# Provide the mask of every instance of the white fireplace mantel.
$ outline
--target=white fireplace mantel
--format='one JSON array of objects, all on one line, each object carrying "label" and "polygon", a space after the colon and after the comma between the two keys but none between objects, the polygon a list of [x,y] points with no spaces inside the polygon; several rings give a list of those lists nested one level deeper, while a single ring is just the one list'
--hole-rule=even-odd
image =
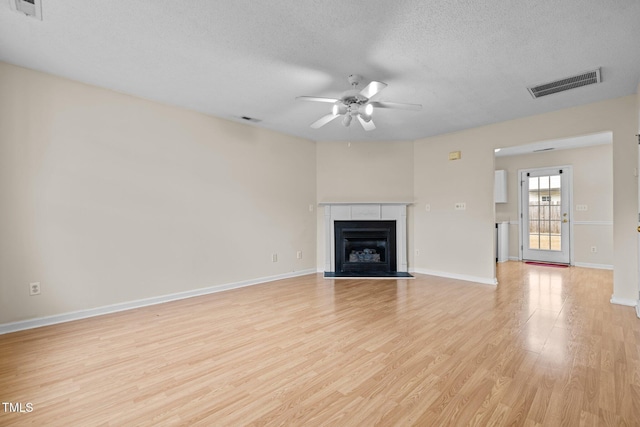
[{"label": "white fireplace mantel", "polygon": [[396,238],[397,272],[408,272],[407,257],[407,224],[406,219],[408,202],[361,203],[352,203],[336,202],[334,203],[320,203],[320,206],[324,206],[325,220],[325,261],[324,272],[335,272],[335,252],[334,221],[351,220],[396,220]]}]

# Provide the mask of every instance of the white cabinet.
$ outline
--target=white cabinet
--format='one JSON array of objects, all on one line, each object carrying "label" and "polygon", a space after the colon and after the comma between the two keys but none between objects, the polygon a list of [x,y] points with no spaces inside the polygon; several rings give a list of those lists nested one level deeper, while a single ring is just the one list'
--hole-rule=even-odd
[{"label": "white cabinet", "polygon": [[494,185],[494,203],[507,203],[507,170],[495,170]]}]

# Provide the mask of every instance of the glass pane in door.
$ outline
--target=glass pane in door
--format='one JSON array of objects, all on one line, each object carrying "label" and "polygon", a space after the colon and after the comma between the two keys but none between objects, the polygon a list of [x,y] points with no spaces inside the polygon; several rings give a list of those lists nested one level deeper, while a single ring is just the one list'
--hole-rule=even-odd
[{"label": "glass pane in door", "polygon": [[561,236],[561,179],[560,175],[549,175],[545,176],[529,177],[529,249],[535,249],[553,251],[560,251],[562,247]]}]

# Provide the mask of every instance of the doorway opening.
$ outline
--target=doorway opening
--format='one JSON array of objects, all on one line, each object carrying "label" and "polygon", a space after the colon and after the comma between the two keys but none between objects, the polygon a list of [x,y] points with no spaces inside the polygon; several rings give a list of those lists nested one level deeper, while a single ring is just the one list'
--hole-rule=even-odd
[{"label": "doorway opening", "polygon": [[571,220],[572,178],[572,169],[571,166],[519,170],[519,178],[520,186],[519,190],[521,259],[525,261],[532,261],[565,264],[571,264],[572,233]]}]

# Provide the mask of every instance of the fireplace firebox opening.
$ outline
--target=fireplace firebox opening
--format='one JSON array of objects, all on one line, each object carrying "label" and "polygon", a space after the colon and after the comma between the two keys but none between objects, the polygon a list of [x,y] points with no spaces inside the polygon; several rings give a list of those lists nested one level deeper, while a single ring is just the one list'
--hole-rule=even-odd
[{"label": "fireplace firebox opening", "polygon": [[335,262],[336,272],[346,273],[351,272],[397,272],[396,247],[396,221],[360,220],[356,221],[334,221],[335,243]]}]

